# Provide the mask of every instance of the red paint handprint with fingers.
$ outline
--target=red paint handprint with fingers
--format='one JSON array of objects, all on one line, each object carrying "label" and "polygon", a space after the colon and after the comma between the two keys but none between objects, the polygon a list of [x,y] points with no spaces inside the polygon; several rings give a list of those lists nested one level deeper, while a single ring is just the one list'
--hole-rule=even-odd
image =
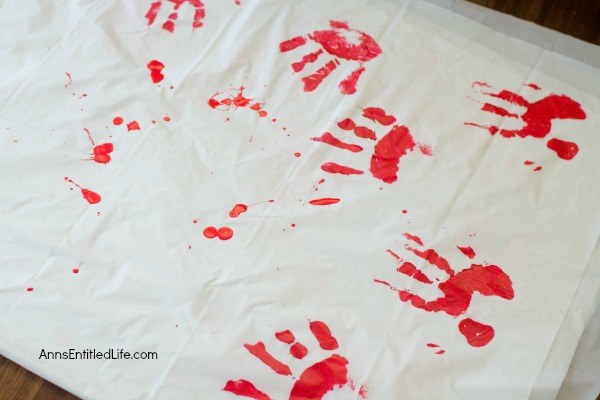
[{"label": "red paint handprint with fingers", "polygon": [[[496,91],[489,84],[481,82],[474,82],[472,88],[481,94],[505,103],[510,107],[519,107],[524,109],[523,113],[512,112],[501,106],[485,102],[480,110],[510,119],[520,120],[523,126],[518,129],[506,129],[493,125],[485,125],[468,122],[464,124],[485,129],[492,135],[498,134],[507,138],[518,137],[522,138],[531,137],[541,139],[549,135],[552,128],[552,121],[556,119],[571,119],[582,120],[586,118],[586,114],[579,103],[565,95],[551,94],[534,102],[530,102],[521,95],[507,90]],[[546,143],[549,149],[557,153],[558,157],[567,160],[574,159],[579,149],[576,143],[553,138]],[[534,84],[527,84],[527,88],[539,91],[540,87]]]},{"label": "red paint handprint with fingers", "polygon": [[[418,257],[447,274],[448,278],[437,285],[443,296],[429,301],[405,289],[397,289],[388,282],[376,279],[375,282],[385,285],[397,292],[401,301],[410,303],[414,307],[430,312],[444,312],[453,317],[457,317],[468,310],[475,291],[484,296],[495,296],[509,300],[513,299],[514,292],[510,278],[499,266],[491,265],[471,264],[471,266],[456,273],[447,260],[441,256],[433,249],[420,250],[411,244],[406,244],[405,248]],[[469,344],[475,347],[481,347],[486,345],[493,339],[495,332],[491,326],[467,318],[459,321],[459,330],[466,338]],[[432,280],[413,264],[403,260],[396,254],[390,250],[387,251],[401,262],[396,271],[427,285],[433,284]],[[424,246],[420,238],[405,232],[404,237],[420,247]],[[470,259],[475,258],[475,253],[471,247],[458,247],[461,252]]]},{"label": "red paint handprint with fingers", "polygon": [[[359,138],[376,141],[370,163],[370,171],[373,177],[389,184],[396,182],[400,159],[418,146],[423,154],[431,155],[431,150],[429,146],[419,144],[415,142],[408,128],[404,126],[394,125],[378,142],[375,131],[365,126],[357,125],[350,117],[336,123],[342,130],[351,131]],[[324,143],[335,147],[355,153],[363,152],[363,147],[345,142],[335,137],[329,131],[310,140]],[[385,126],[390,126],[396,122],[396,117],[387,114],[383,109],[375,107],[363,108],[363,117]],[[331,162],[327,162],[320,167],[324,172],[351,175],[357,175],[364,174],[363,170],[357,169]]]},{"label": "red paint handprint with fingers", "polygon": [[[328,393],[349,384],[352,390],[356,389],[355,385],[347,376],[347,370],[348,360],[339,354],[333,354],[327,358],[313,364],[305,369],[298,378],[294,378],[290,367],[277,359],[268,352],[263,342],[259,342],[253,345],[247,344],[243,345],[252,355],[261,361],[274,372],[283,376],[289,376],[295,380],[289,396],[289,400],[320,400]],[[227,382],[223,390],[230,392],[238,396],[243,396],[258,400],[271,400],[270,396],[256,388],[251,382],[242,379],[235,381],[231,380]],[[309,326],[312,333],[322,350],[331,351],[337,350],[339,346],[337,340],[332,335],[327,325],[320,321],[312,321]],[[275,333],[276,340],[290,345],[289,352],[293,357],[301,361],[308,353],[307,347],[297,341],[293,333],[288,330]],[[362,386],[357,390],[360,396],[366,399],[366,388]]]},{"label": "red paint handprint with fingers", "polygon": [[[331,72],[335,70],[340,63],[339,59],[350,61],[358,63],[358,68],[349,74],[339,85],[340,92],[347,95],[355,93],[358,79],[365,70],[364,64],[380,55],[382,50],[375,40],[369,34],[350,28],[346,22],[330,21],[331,29],[327,30],[316,31],[306,36],[311,40],[319,44],[322,48],[315,52],[310,53],[302,57],[302,60],[292,64],[293,72],[301,72],[305,67],[307,63],[314,63],[320,56],[324,54],[323,50],[334,57],[312,74],[303,78],[305,92],[313,92]],[[281,52],[288,52],[306,44],[306,37],[299,36],[283,42],[279,46]]]},{"label": "red paint handprint with fingers", "polygon": [[159,0],[152,3],[145,17],[148,19],[148,26],[152,25],[155,21],[163,3],[166,1],[173,3],[173,12],[168,15],[168,19],[163,24],[161,28],[170,32],[174,32],[175,24],[178,18],[178,11],[182,4],[187,3],[194,8],[194,16],[192,25],[193,29],[199,28],[203,26],[203,20],[205,16],[205,12],[204,5],[201,0]]}]

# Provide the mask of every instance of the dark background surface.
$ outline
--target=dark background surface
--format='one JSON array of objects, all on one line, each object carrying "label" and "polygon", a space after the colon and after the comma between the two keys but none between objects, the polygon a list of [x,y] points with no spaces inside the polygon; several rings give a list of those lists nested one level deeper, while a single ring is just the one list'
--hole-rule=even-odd
[{"label": "dark background surface", "polygon": [[[582,40],[600,45],[600,0],[468,0],[468,1],[533,22],[578,38]],[[5,358],[0,355],[0,400],[77,400],[78,398],[66,392]],[[600,400],[600,396],[595,400]]]}]

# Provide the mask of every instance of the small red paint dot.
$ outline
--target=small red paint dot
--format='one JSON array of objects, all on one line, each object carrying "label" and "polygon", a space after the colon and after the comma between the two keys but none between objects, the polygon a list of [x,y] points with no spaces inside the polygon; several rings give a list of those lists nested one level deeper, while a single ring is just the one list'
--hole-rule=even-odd
[{"label": "small red paint dot", "polygon": [[407,213],[407,210],[402,210],[402,213],[405,214]]},{"label": "small red paint dot", "polygon": [[168,115],[164,117],[163,118],[164,121],[169,122],[171,119]]},{"label": "small red paint dot", "polygon": [[30,292],[34,290],[34,288],[30,287],[29,286],[26,290]]},{"label": "small red paint dot", "polygon": [[206,238],[212,239],[216,237],[217,235],[217,229],[214,227],[211,226],[204,229],[203,233]]},{"label": "small red paint dot", "polygon": [[77,268],[75,268],[71,271],[76,274],[79,273],[79,269]]},{"label": "small red paint dot", "polygon": [[297,225],[293,223],[292,222],[291,227],[295,227]]},{"label": "small red paint dot", "polygon": [[190,245],[189,244],[188,249],[191,249],[193,247]]},{"label": "small red paint dot", "polygon": [[195,219],[193,221],[194,225],[195,224],[199,221]]},{"label": "small red paint dot", "polygon": [[119,117],[115,117],[113,120],[114,125],[119,126],[117,125],[121,125],[124,121],[123,118]]},{"label": "small red paint dot", "polygon": [[297,152],[293,154],[296,156],[294,157],[300,157],[301,155],[301,153]]}]

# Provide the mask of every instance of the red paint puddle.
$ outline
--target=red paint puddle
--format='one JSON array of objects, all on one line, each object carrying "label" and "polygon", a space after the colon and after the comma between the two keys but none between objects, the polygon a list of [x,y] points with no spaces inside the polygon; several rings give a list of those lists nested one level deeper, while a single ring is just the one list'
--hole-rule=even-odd
[{"label": "red paint puddle", "polygon": [[78,267],[72,269],[72,271],[74,274],[78,274],[80,271],[81,265],[83,264],[83,260],[78,266]]},{"label": "red paint puddle", "polygon": [[459,324],[459,329],[460,333],[464,336],[469,344],[474,347],[481,347],[487,345],[493,338],[495,334],[494,330],[491,326],[484,324],[480,323],[469,318],[462,320]]},{"label": "red paint puddle", "polygon": [[364,149],[362,147],[354,144],[349,144],[344,142],[334,137],[330,132],[325,132],[319,137],[315,137],[311,138],[311,140],[328,144],[341,149],[348,150],[355,153],[360,152]]},{"label": "red paint puddle", "polygon": [[263,201],[255,203],[249,205],[241,204],[236,204],[229,213],[230,218],[236,218],[241,214],[246,212],[248,208],[258,204],[266,203],[267,202],[272,203],[275,201],[273,200],[266,200],[268,201]]},{"label": "red paint puddle", "polygon": [[[247,98],[243,95],[244,87],[242,86],[237,89],[231,89],[221,92],[216,92],[208,101],[209,106],[214,109],[218,109],[222,106],[225,111],[231,110],[229,109],[248,108],[256,112],[261,117],[265,117],[269,114],[262,109],[262,105],[258,103],[251,104],[253,99]],[[230,96],[220,100],[218,100],[214,97],[226,93]]]},{"label": "red paint puddle", "polygon": [[90,190],[84,188],[79,185],[72,180],[67,177],[64,177],[64,180],[76,186],[81,189],[82,194],[85,200],[90,204],[96,204],[100,202],[102,197],[98,194]]},{"label": "red paint puddle", "polygon": [[118,116],[113,119],[113,123],[116,127],[117,126],[121,125],[124,121],[122,117]]},{"label": "red paint puddle", "polygon": [[131,121],[131,122],[127,124],[127,130],[129,131],[138,130],[139,132],[140,128],[140,127],[137,121]]},{"label": "red paint puddle", "polygon": [[474,251],[470,246],[468,247],[463,247],[457,246],[458,249],[466,256],[470,259],[473,259],[476,255]]},{"label": "red paint puddle", "polygon": [[[361,75],[365,70],[364,64],[380,55],[382,51],[379,45],[369,34],[350,28],[346,22],[330,21],[331,29],[327,30],[316,31],[306,37],[322,46],[323,49],[303,56],[301,61],[292,63],[292,69],[296,72],[301,72],[307,63],[315,63],[325,52],[334,58],[328,61],[314,73],[303,78],[305,92],[311,92],[317,89],[323,81],[340,63],[339,59],[358,63],[358,67],[343,80],[338,85],[340,92],[347,95],[355,93],[358,81]],[[288,52],[306,44],[306,38],[299,36],[280,43],[279,48],[280,52]],[[351,36],[358,40],[358,44],[348,40]]]},{"label": "red paint puddle", "polygon": [[[201,0],[168,0],[168,4],[172,3],[174,12],[170,13],[167,20],[162,24],[162,29],[167,31],[173,33],[175,28],[175,24],[178,18],[178,10],[182,4],[187,3],[194,8],[194,13],[192,27],[194,30],[203,26],[203,20],[205,16],[205,12],[204,5]],[[154,23],[161,8],[163,0],[159,0],[152,3],[145,17],[148,21],[147,25],[150,26]]]},{"label": "red paint puddle", "polygon": [[[524,107],[526,111],[520,116],[510,112],[503,108],[486,102],[480,110],[508,118],[520,119],[525,125],[520,129],[503,129],[494,125],[482,125],[465,121],[465,125],[486,129],[492,135],[498,134],[506,138],[518,137],[523,138],[530,137],[539,139],[544,138],[551,132],[553,119],[569,119],[582,120],[586,119],[586,114],[579,103],[565,95],[551,94],[538,101],[531,103],[519,94],[506,90],[502,90],[498,92],[488,91],[480,91],[484,95],[499,99],[516,106]],[[563,141],[559,139],[550,139],[547,144],[548,148],[556,152],[558,157],[567,160],[573,159],[578,152],[578,146],[572,142]],[[489,84],[474,82],[473,87],[478,86],[493,89]],[[539,86],[532,84],[526,84],[536,90],[542,90]]]},{"label": "red paint puddle", "polygon": [[157,60],[151,60],[147,65],[148,69],[150,70],[151,78],[153,83],[156,84],[160,83],[164,78],[164,74],[163,76],[162,71],[164,68],[164,64],[161,62]]},{"label": "red paint puddle", "polygon": [[340,202],[340,199],[336,198],[320,198],[322,199],[317,199],[309,201],[309,204],[314,205],[322,206],[327,205],[335,204]]},{"label": "red paint puddle", "polygon": [[[473,264],[468,268],[455,273],[445,258],[441,257],[434,249],[427,249],[423,251],[405,245],[406,249],[447,274],[448,278],[437,285],[443,296],[429,301],[413,293],[409,290],[397,289],[388,282],[376,279],[375,282],[385,285],[397,292],[401,301],[409,303],[414,307],[429,312],[443,312],[454,317],[461,315],[468,310],[473,296],[476,292],[484,296],[496,296],[508,300],[514,299],[514,292],[511,279],[502,269],[494,265],[487,265]],[[493,337],[493,329],[489,326],[467,319],[460,322],[459,329],[466,338],[469,344],[476,347],[485,346]],[[396,271],[425,284],[434,283],[412,264],[405,262]],[[459,248],[470,260],[475,253],[470,247],[464,248]],[[414,236],[407,233],[403,236],[423,246],[421,240]],[[399,257],[390,251],[397,259]]]},{"label": "red paint puddle", "polygon": [[112,143],[106,143],[96,146],[92,137],[88,129],[84,127],[84,130],[87,134],[91,142],[94,147],[93,152],[93,156],[91,159],[98,163],[103,164],[108,164],[111,160],[110,153],[114,151],[114,147]]}]

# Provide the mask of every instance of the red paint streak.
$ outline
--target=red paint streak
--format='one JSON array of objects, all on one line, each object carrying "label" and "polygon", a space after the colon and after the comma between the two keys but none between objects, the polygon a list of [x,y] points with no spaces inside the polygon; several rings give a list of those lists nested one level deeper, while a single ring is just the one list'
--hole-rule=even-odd
[{"label": "red paint streak", "polygon": [[301,157],[301,153],[300,152],[296,152],[295,151],[294,156],[298,158]]},{"label": "red paint streak", "polygon": [[403,236],[407,239],[413,241],[421,246],[423,246],[424,245],[422,241],[418,236],[409,234],[410,233],[404,233]]},{"label": "red paint streak", "polygon": [[248,208],[249,207],[244,204],[236,204],[233,208],[229,213],[229,215],[231,218],[235,218],[239,216],[241,214],[247,211]]},{"label": "red paint streak", "polygon": [[348,364],[348,360],[336,354],[307,368],[301,375],[298,381],[296,381],[290,394],[289,400],[321,400],[326,393],[337,387],[343,386],[348,382],[346,365]]},{"label": "red paint streak", "polygon": [[359,170],[349,167],[340,165],[336,163],[328,162],[329,163],[324,163],[321,167],[322,170],[329,173],[349,175],[356,174],[354,175],[359,175],[363,174],[363,171]]},{"label": "red paint streak", "polygon": [[462,320],[459,324],[459,330],[465,337],[467,341],[471,346],[476,347],[482,347],[488,344],[493,338],[495,334],[493,327],[480,323],[469,318]]},{"label": "red paint streak", "polygon": [[211,226],[208,227],[203,230],[203,235],[207,238],[212,239],[216,237],[217,235],[217,230],[215,227]]},{"label": "red paint streak", "polygon": [[325,179],[320,179],[318,182],[318,184],[321,184],[325,182]]},{"label": "red paint streak", "polygon": [[257,400],[272,400],[269,396],[259,390],[250,382],[245,380],[241,380],[235,381],[229,380],[223,390],[230,392],[238,396],[248,397]]},{"label": "red paint streak", "polygon": [[320,346],[323,350],[334,350],[338,348],[338,344],[337,340],[333,337],[329,328],[324,322],[320,321],[310,321],[310,329],[313,334],[318,341]]},{"label": "red paint streak", "polygon": [[275,337],[280,341],[287,344],[291,344],[295,341],[295,337],[291,331],[287,330],[284,331],[276,332]]},{"label": "red paint streak", "polygon": [[401,260],[400,256],[399,256],[395,253],[392,251],[388,249],[389,250],[385,250],[389,253],[394,257],[399,260]]},{"label": "red paint streak", "polygon": [[308,350],[305,346],[300,343],[296,343],[290,347],[290,353],[294,358],[298,359],[302,359],[308,354]]},{"label": "red paint streak", "polygon": [[334,137],[331,133],[325,132],[319,137],[310,138],[311,140],[324,143],[341,149],[348,150],[355,153],[360,152],[364,149],[361,146],[344,142]]},{"label": "red paint streak", "polygon": [[309,204],[313,205],[317,205],[321,206],[334,204],[339,203],[340,199],[336,198],[320,198],[322,199],[317,199],[309,201]]},{"label": "red paint streak", "polygon": [[26,290],[29,292],[33,291],[35,289],[32,287],[28,287]]},{"label": "red paint streak", "polygon": [[541,170],[542,168],[543,167],[539,166],[533,169],[535,170],[532,170],[536,172]]},{"label": "red paint streak", "polygon": [[305,44],[306,44],[306,40],[303,36],[299,36],[283,42],[279,45],[280,52],[287,52],[292,50]]},{"label": "red paint streak", "polygon": [[436,354],[440,355],[445,353],[445,350],[440,350],[435,353]]},{"label": "red paint streak", "polygon": [[221,240],[228,240],[232,238],[233,236],[233,231],[231,228],[227,227],[222,227],[218,229],[217,234],[218,238]]},{"label": "red paint streak", "polygon": [[264,344],[261,342],[259,342],[254,345],[246,344],[244,346],[250,353],[262,361],[266,365],[279,375],[291,376],[292,373],[289,367],[273,357],[266,349]]},{"label": "red paint streak", "polygon": [[391,184],[397,180],[396,174],[399,169],[400,158],[414,149],[415,143],[409,130],[404,126],[394,126],[391,131],[387,134],[375,145],[374,152],[371,158],[371,162],[370,171],[374,177],[381,180],[386,183]]},{"label": "red paint streak", "polygon": [[118,126],[122,124],[124,121],[122,117],[118,116],[113,119],[113,121],[114,125]]},{"label": "red paint streak", "polygon": [[355,135],[358,137],[367,139],[376,140],[376,135],[374,131],[364,126],[357,126],[354,130]]},{"label": "red paint streak", "polygon": [[303,56],[302,61],[298,62],[292,64],[292,68],[295,72],[299,72],[302,71],[307,63],[312,63],[316,61],[321,54],[323,54],[323,50],[321,49],[316,52],[310,53],[307,55]]},{"label": "red paint streak", "polygon": [[423,283],[429,284],[433,283],[425,274],[415,267],[412,263],[408,262],[404,262],[401,266],[397,268],[397,272],[399,272],[411,277]]},{"label": "red paint streak", "polygon": [[363,116],[375,122],[377,122],[384,126],[388,126],[396,122],[396,118],[394,116],[388,115],[386,113],[382,108],[374,107],[363,108]]},{"label": "red paint streak", "polygon": [[302,80],[304,83],[304,92],[311,92],[315,90],[330,73],[336,69],[338,64],[334,61],[330,61],[321,68],[314,73],[306,77],[302,78]]},{"label": "red paint streak", "polygon": [[576,143],[572,142],[564,141],[559,139],[553,138],[548,141],[547,146],[550,149],[556,152],[559,157],[566,160],[570,160],[574,158],[577,154],[579,149]]},{"label": "red paint streak", "polygon": [[128,131],[136,130],[140,130],[140,127],[137,121],[133,121],[129,123],[128,122],[127,127]]},{"label": "red paint streak", "polygon": [[421,251],[417,249],[412,248],[407,245],[406,248],[411,251],[416,255],[421,258],[425,259],[429,263],[435,266],[439,269],[447,273],[448,275],[453,276],[454,272],[447,261],[442,257],[433,249],[428,249],[424,251]]},{"label": "red paint streak", "polygon": [[456,247],[466,256],[470,259],[473,259],[476,255],[474,251],[470,246],[466,247],[462,247],[458,246]]},{"label": "red paint streak", "polygon": [[358,80],[362,74],[366,69],[362,66],[361,66],[346,77],[346,79],[342,80],[338,86],[342,94],[347,95],[354,94],[357,90],[356,88]]},{"label": "red paint streak", "polygon": [[527,86],[534,89],[535,90],[539,90],[537,91],[541,90],[541,87],[536,84],[531,83],[524,85]]},{"label": "red paint streak", "polygon": [[497,115],[507,117],[513,118],[517,118],[520,116],[517,114],[511,113],[506,110],[506,109],[487,103],[485,103],[481,110],[493,113]]},{"label": "red paint streak", "polygon": [[476,86],[486,87],[492,89],[494,89],[488,83],[476,81],[472,84],[471,88],[474,88]]},{"label": "red paint streak", "polygon": [[82,194],[85,200],[90,204],[96,204],[100,202],[102,197],[98,194],[90,190],[84,188],[79,185],[72,180],[65,176],[64,180],[76,186],[81,189]]},{"label": "red paint streak", "polygon": [[227,97],[222,100],[215,99],[215,97],[226,92],[217,92],[208,100],[208,104],[211,108],[216,109],[219,107],[224,106],[225,111],[232,109],[243,108],[248,107],[252,110],[257,112],[260,117],[265,117],[269,114],[260,108],[263,106],[259,103],[250,104],[253,99],[247,98],[243,95],[244,87],[242,86],[237,89],[230,89],[227,91],[230,97]]},{"label": "red paint streak", "polygon": [[428,343],[427,346],[430,347],[435,348],[439,347],[439,345],[432,343]]},{"label": "red paint streak", "polygon": [[150,70],[151,78],[153,83],[156,84],[160,83],[164,78],[164,76],[161,71],[164,69],[164,64],[161,62],[157,60],[151,60],[147,65],[148,69]]},{"label": "red paint streak", "polygon": [[341,129],[346,130],[353,130],[356,128],[356,124],[355,123],[352,119],[348,118],[347,118],[343,120],[337,123],[337,124]]},{"label": "red paint streak", "polygon": [[525,160],[524,165],[531,165],[536,164],[532,161],[526,161]]}]

